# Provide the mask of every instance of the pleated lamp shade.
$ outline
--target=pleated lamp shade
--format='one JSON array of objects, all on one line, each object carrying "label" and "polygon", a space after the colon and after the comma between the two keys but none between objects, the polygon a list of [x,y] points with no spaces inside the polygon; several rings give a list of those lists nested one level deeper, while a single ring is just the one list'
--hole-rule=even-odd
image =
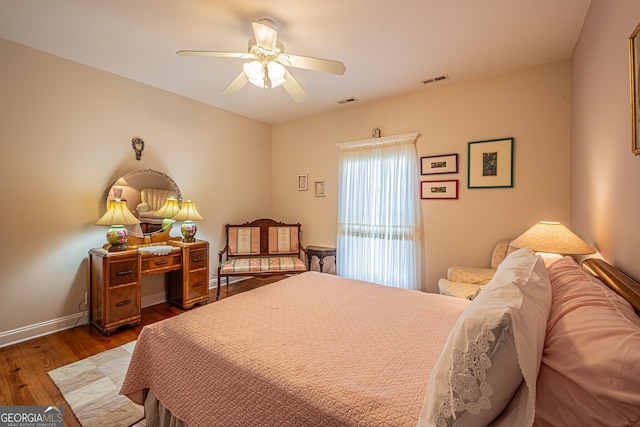
[{"label": "pleated lamp shade", "polygon": [[204,220],[204,219],[197,210],[195,203],[190,200],[182,201],[182,206],[180,210],[172,219],[179,221],[184,221],[181,230],[183,238],[183,242],[195,242],[195,235],[197,231],[197,225],[192,221]]},{"label": "pleated lamp shade", "polygon": [[118,251],[126,249],[126,243],[128,239],[128,232],[124,226],[125,225],[139,224],[141,222],[129,210],[125,201],[118,199],[107,201],[107,210],[103,216],[94,224],[99,225],[108,225],[110,227],[106,234],[107,240],[111,245],[109,251]]},{"label": "pleated lamp shade", "polygon": [[127,206],[126,201],[116,199],[107,201],[107,210],[103,216],[94,224],[99,225],[124,225],[139,224],[140,220],[133,215]]},{"label": "pleated lamp shade", "polygon": [[510,243],[510,246],[521,248],[527,247],[536,252],[540,252],[565,255],[585,255],[597,252],[579,237],[562,224],[558,222],[543,222],[537,223]]},{"label": "pleated lamp shade", "polygon": [[171,197],[166,199],[165,203],[155,212],[155,215],[162,218],[167,218],[171,219],[175,216],[180,212],[180,206],[178,200],[175,198]]}]

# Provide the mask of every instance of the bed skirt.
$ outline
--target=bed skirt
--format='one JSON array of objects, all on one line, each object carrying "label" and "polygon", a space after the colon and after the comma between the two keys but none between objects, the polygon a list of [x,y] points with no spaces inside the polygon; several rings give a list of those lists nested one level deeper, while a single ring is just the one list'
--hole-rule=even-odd
[{"label": "bed skirt", "polygon": [[157,399],[152,391],[148,390],[144,403],[145,418],[146,422],[146,427],[188,427],[187,423],[177,418]]}]

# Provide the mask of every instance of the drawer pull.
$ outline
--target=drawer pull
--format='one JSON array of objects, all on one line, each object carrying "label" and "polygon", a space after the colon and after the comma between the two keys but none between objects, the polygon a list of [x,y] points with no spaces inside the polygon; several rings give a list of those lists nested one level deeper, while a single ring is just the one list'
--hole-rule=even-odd
[{"label": "drawer pull", "polygon": [[198,259],[193,259],[194,264],[195,263],[204,261],[204,258],[196,258]]},{"label": "drawer pull", "polygon": [[132,300],[130,299],[129,299],[116,303],[117,308],[118,307],[126,305],[132,303]]},{"label": "drawer pull", "polygon": [[197,282],[193,284],[192,283],[192,287],[195,287],[193,288],[201,286],[205,283],[202,281],[198,281],[200,282]]},{"label": "drawer pull", "polygon": [[121,271],[117,272],[116,275],[118,276],[122,276],[127,275],[132,273],[132,271],[130,268],[129,270]]},{"label": "drawer pull", "polygon": [[164,260],[162,261],[157,261],[156,260],[155,265],[163,265],[168,263],[168,260]]}]

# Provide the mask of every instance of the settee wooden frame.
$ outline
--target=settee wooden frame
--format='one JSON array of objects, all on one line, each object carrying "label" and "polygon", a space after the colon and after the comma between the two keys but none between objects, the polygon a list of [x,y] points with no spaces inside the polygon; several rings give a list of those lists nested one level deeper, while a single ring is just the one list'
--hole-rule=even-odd
[{"label": "settee wooden frame", "polygon": [[[269,276],[285,274],[299,274],[304,271],[283,269],[264,271],[255,271],[224,273],[221,270],[225,262],[232,259],[266,258],[270,258],[282,256],[293,257],[297,257],[304,263],[306,272],[307,258],[306,249],[301,242],[301,223],[288,224],[267,218],[261,218],[250,222],[246,222],[242,224],[225,224],[226,243],[225,247],[219,252],[219,256],[216,299],[219,299],[222,282],[221,281],[222,277],[226,278],[227,287],[229,283],[229,277],[242,276]],[[229,237],[229,229],[232,227],[260,227],[260,250],[259,254],[245,255],[234,255],[230,254]],[[269,252],[269,227],[294,227],[297,229],[298,247],[299,249],[297,254],[290,253],[284,254],[273,254]]]}]

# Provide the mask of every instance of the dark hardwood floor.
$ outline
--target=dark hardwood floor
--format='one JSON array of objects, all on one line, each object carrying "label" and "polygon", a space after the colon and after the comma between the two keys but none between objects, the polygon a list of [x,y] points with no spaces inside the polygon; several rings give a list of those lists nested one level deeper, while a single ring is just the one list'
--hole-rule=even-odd
[{"label": "dark hardwood floor", "polygon": [[[105,336],[93,326],[85,325],[37,338],[0,349],[0,406],[21,406],[64,405],[65,419],[65,426],[80,426],[57,388],[46,373],[51,370],[127,343],[136,339],[143,326],[180,314],[185,311],[167,303],[163,303],[142,309],[142,322],[140,326],[124,328],[115,332],[109,336]],[[260,278],[250,278],[221,288],[221,299],[283,279],[285,275]],[[215,304],[215,288],[210,293],[210,304]]]}]

